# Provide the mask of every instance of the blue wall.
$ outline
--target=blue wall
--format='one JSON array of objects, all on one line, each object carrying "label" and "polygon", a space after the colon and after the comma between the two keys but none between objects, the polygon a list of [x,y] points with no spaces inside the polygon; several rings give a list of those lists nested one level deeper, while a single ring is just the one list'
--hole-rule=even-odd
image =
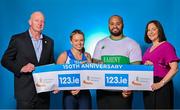
[{"label": "blue wall", "polygon": [[[124,30],[124,34],[136,40],[140,44],[143,51],[144,52],[148,45],[144,43],[143,39],[144,35],[145,25],[149,20],[156,19],[160,20],[164,27],[168,40],[175,46],[177,54],[180,58],[180,44],[177,43],[180,39],[180,35],[179,31],[180,27],[180,21],[179,23],[180,15],[179,9],[180,1],[178,0],[114,0],[12,0],[1,0],[0,7],[0,46],[1,44],[0,53],[0,59],[8,45],[11,35],[25,31],[28,27],[28,20],[30,15],[33,11],[40,10],[45,14],[46,18],[46,24],[45,28],[44,33],[50,36],[54,39],[55,43],[55,58],[63,51],[71,47],[69,41],[69,35],[71,31],[77,28],[81,29],[85,33],[86,39],[86,49],[92,54],[96,41],[104,37],[109,34],[108,30],[108,26],[107,22],[109,17],[114,14],[121,15],[124,19],[124,23],[125,25]],[[15,108],[14,90],[13,81],[13,74],[4,68],[0,64],[0,108]],[[180,96],[180,88],[178,84],[180,84],[180,75],[179,73],[174,77],[175,97],[175,108],[180,108],[179,102]],[[133,104],[134,108],[143,108],[142,97],[141,92],[135,92]],[[51,103],[51,108],[61,108],[61,94],[55,95],[52,94]],[[92,91],[93,97],[94,100],[95,98],[95,91]],[[96,108],[95,99],[94,101],[93,108]]]}]

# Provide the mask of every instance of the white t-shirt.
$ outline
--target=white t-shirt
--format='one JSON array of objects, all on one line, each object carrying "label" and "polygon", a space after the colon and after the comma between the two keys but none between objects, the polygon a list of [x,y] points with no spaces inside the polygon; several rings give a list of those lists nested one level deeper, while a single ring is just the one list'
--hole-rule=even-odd
[{"label": "white t-shirt", "polygon": [[109,37],[106,37],[98,42],[95,49],[93,56],[94,59],[100,60],[104,62],[106,64],[128,64],[137,61],[141,61],[142,59],[142,55],[141,50],[139,44],[138,44],[133,40],[128,37],[124,37],[123,39],[119,40],[113,40]]}]

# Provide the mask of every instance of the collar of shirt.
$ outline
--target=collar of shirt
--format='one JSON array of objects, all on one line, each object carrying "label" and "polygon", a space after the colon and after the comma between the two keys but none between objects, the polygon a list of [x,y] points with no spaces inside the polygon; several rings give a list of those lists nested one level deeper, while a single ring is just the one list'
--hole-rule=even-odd
[{"label": "collar of shirt", "polygon": [[[34,37],[33,37],[31,32],[30,31],[29,29],[29,34],[31,38],[31,40],[35,40]],[[37,40],[42,40],[43,39],[43,35],[41,34],[40,33],[40,38]]]}]

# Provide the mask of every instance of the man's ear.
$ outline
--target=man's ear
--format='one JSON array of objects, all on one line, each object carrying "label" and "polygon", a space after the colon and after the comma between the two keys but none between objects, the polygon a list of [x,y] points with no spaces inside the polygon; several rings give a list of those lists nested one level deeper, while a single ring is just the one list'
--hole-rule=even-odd
[{"label": "man's ear", "polygon": [[32,22],[31,24],[31,20],[30,18],[28,22],[31,27]]}]

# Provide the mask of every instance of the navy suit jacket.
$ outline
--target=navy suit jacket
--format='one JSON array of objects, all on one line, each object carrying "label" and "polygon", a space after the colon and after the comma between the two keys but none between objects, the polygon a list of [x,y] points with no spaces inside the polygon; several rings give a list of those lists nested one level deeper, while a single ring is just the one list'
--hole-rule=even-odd
[{"label": "navy suit jacket", "polygon": [[[35,65],[36,66],[44,65],[54,63],[54,44],[52,39],[44,35],[43,36],[42,42],[43,46],[42,47],[42,51],[40,59],[40,61],[38,62],[32,42],[31,37],[30,39],[29,31],[27,31],[22,33],[14,35],[13,35],[10,41],[9,45],[2,58],[1,62],[3,66],[13,73],[14,73],[14,87],[15,96],[17,100],[32,100],[33,96],[36,95],[37,95],[33,79],[32,74],[33,73],[21,73],[20,71],[22,67],[29,63],[31,63]],[[45,93],[47,94],[37,94],[49,98],[49,93]]]}]

